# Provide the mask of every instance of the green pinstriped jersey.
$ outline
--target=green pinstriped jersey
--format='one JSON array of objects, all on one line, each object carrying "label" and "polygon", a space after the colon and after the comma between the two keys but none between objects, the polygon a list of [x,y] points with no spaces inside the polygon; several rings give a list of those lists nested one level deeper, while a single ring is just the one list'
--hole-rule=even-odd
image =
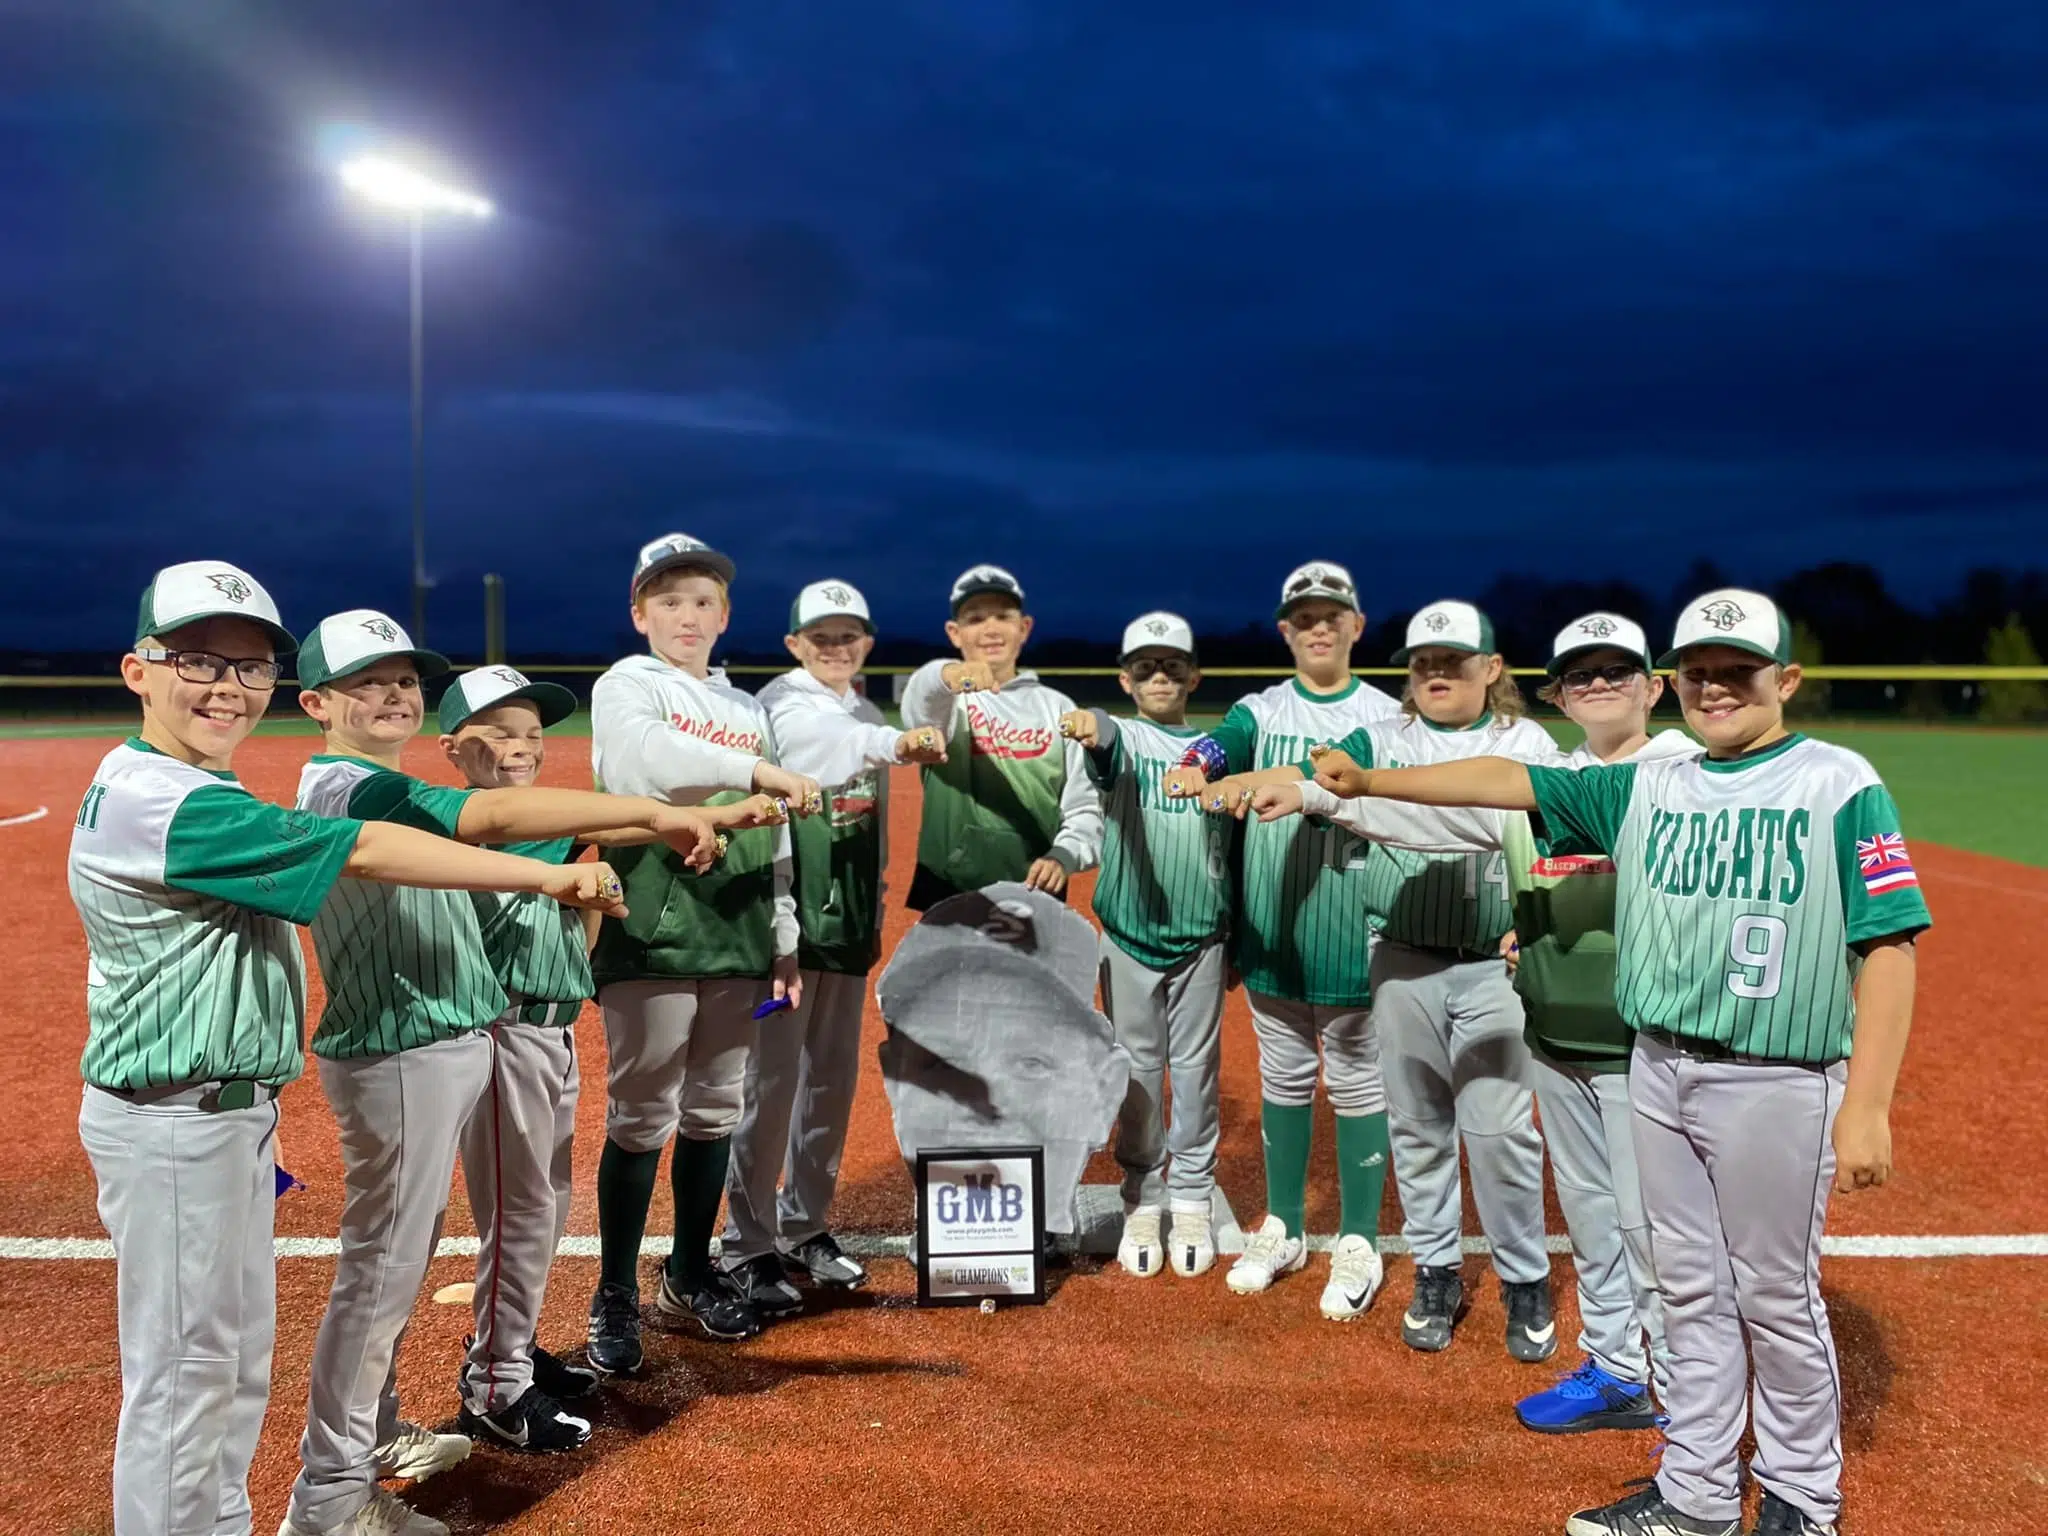
[{"label": "green pinstriped jersey", "polygon": [[306,981],[303,956],[293,925],[311,921],[354,849],[361,823],[286,810],[256,799],[228,773],[214,773],[165,755],[132,738],[104,757],[77,810],[68,861],[68,884],[87,938],[87,1040],[80,1068],[87,1083],[119,1092],[230,1079],[283,1084],[302,1072]]},{"label": "green pinstriped jersey", "polygon": [[[462,1035],[493,1022],[508,1002],[485,951],[474,905],[465,892],[433,891],[346,878],[337,882],[310,926],[328,997],[311,1043],[314,1053],[334,1060],[385,1055]],[[366,820],[389,821],[452,837],[468,791],[439,787],[358,758],[315,755],[302,772],[298,801],[302,809]]]},{"label": "green pinstriped jersey", "polygon": [[1533,768],[1530,775],[1541,814],[1552,831],[1613,855],[1617,873],[1618,1005],[1627,1023],[1767,1059],[1819,1064],[1845,1058],[1853,1038],[1856,943],[1927,928],[1930,921],[1890,795],[1866,760],[1848,750],[1795,735],[1758,753],[1728,762],[1696,757],[1572,770]]},{"label": "green pinstriped jersey", "polygon": [[[1383,937],[1415,947],[1492,957],[1513,923],[1507,862],[1501,852],[1420,852],[1383,844],[1366,867],[1362,883],[1370,920]],[[1379,721],[1347,736],[1337,744],[1363,767],[1414,767],[1485,756],[1504,756],[1527,762],[1561,763],[1564,759],[1547,732],[1530,720],[1497,721],[1490,716],[1463,728],[1442,728],[1417,715]],[[1313,772],[1312,763],[1301,762],[1305,775]]]},{"label": "green pinstriped jersey", "polygon": [[1093,897],[1093,910],[1105,933],[1125,952],[1149,966],[1165,970],[1227,931],[1233,888],[1231,862],[1234,821],[1204,812],[1197,801],[1164,797],[1164,778],[1201,731],[1138,719],[1116,719],[1109,744],[1086,753],[1088,772],[1103,791],[1106,822],[1101,868]]},{"label": "green pinstriped jersey", "polygon": [[[1288,1000],[1335,1006],[1363,1006],[1369,1002],[1370,929],[1366,918],[1366,880],[1373,845],[1326,821],[1291,816],[1271,823],[1245,822],[1235,941],[1237,963],[1247,989]],[[1314,746],[1334,742],[1367,723],[1399,714],[1397,703],[1355,678],[1343,692],[1320,696],[1293,679],[1235,703],[1210,736],[1223,749],[1232,773],[1297,763]]]},{"label": "green pinstriped jersey", "polygon": [[[581,912],[540,893],[472,892],[469,897],[475,910],[485,954],[503,989],[526,999],[572,1003],[589,998],[594,990]],[[557,864],[571,862],[578,846],[572,838],[498,845],[499,851]]]}]

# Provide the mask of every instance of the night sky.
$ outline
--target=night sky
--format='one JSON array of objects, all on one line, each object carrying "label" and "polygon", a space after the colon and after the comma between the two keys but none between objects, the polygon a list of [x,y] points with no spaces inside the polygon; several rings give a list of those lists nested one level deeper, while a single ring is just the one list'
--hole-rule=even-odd
[{"label": "night sky", "polygon": [[465,654],[481,647],[481,573],[507,577],[513,653],[615,648],[633,549],[672,527],[703,536],[738,559],[736,639],[771,640],[802,582],[837,575],[864,586],[886,632],[938,638],[950,576],[979,558],[1013,566],[1049,633],[1110,638],[1141,608],[1175,606],[1210,630],[1269,617],[1281,576],[1305,557],[1345,560],[1375,612],[1481,590],[1500,574],[1632,576],[1659,593],[1700,556],[1755,584],[1828,557],[1870,561],[1911,602],[1941,597],[1970,566],[2048,560],[2048,7],[2003,0],[1818,5],[1772,0],[1330,0],[659,0],[643,4],[8,0],[0,68],[0,647],[118,647],[151,568],[197,555],[234,557],[270,584],[294,627],[362,603],[408,612],[406,293],[403,225],[348,201],[332,166],[349,149],[423,147],[502,210],[490,224],[436,223],[427,236],[431,641]]}]

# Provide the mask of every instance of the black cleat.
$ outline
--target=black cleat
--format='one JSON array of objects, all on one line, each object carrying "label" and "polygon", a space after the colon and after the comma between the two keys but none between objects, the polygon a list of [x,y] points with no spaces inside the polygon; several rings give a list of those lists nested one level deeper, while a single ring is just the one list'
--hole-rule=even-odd
[{"label": "black cleat", "polygon": [[1502,1299],[1507,1312],[1506,1347],[1512,1358],[1525,1363],[1541,1363],[1556,1353],[1557,1343],[1552,1302],[1547,1279],[1524,1283],[1501,1282]]},{"label": "black cleat", "polygon": [[805,1241],[789,1253],[787,1261],[816,1285],[827,1288],[856,1289],[866,1284],[868,1273],[860,1263],[845,1253],[831,1233],[823,1233]]},{"label": "black cleat", "polygon": [[1822,1523],[1767,1489],[1763,1493],[1758,1522],[1753,1528],[1753,1536],[1836,1536],[1838,1527],[1831,1523]]},{"label": "black cleat", "polygon": [[755,1311],[763,1322],[770,1322],[800,1314],[804,1308],[803,1296],[791,1282],[780,1256],[770,1253],[742,1262],[725,1271],[725,1277]]},{"label": "black cleat", "polygon": [[608,1283],[600,1285],[591,1302],[586,1354],[592,1367],[604,1375],[628,1375],[638,1370],[643,1362],[640,1305],[638,1290]]},{"label": "black cleat", "polygon": [[562,1452],[582,1447],[591,1436],[591,1422],[568,1413],[537,1385],[529,1387],[513,1404],[490,1412],[476,1412],[465,1404],[458,1417],[460,1431],[474,1439],[518,1452],[534,1454]]},{"label": "black cleat", "polygon": [[664,1265],[655,1302],[656,1312],[668,1322],[692,1322],[711,1340],[739,1341],[755,1337],[762,1331],[762,1321],[754,1307],[724,1273],[714,1269],[684,1293],[678,1290]]},{"label": "black cleat", "polygon": [[1414,1295],[1402,1321],[1402,1337],[1408,1346],[1421,1352],[1439,1352],[1449,1347],[1456,1323],[1466,1309],[1460,1269],[1447,1266],[1418,1266],[1415,1271]]},{"label": "black cleat", "polygon": [[533,1383],[549,1397],[559,1402],[570,1401],[586,1396],[597,1389],[601,1378],[597,1371],[569,1364],[535,1344],[532,1353]]},{"label": "black cleat", "polygon": [[1613,1504],[1574,1512],[1565,1525],[1566,1536],[1741,1536],[1741,1521],[1711,1521],[1688,1516],[1667,1503],[1654,1482]]}]

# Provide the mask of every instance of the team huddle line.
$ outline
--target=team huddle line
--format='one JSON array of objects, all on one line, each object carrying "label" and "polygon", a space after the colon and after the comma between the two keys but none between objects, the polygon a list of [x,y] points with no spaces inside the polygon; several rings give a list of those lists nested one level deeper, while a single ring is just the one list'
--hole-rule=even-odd
[{"label": "team huddle line", "polygon": [[[649,647],[600,676],[590,702],[595,793],[538,787],[548,731],[577,707],[568,690],[497,665],[455,675],[438,698],[439,746],[466,788],[428,784],[400,767],[445,662],[371,609],[330,615],[299,645],[256,578],[220,561],[169,566],[149,585],[122,673],[144,725],[104,759],[77,812],[69,879],[91,950],[81,1132],[116,1255],[124,1390],[113,1483],[116,1533],[249,1530],[247,1475],[266,1405],[275,1317],[275,1099],[304,1068],[306,973],[292,925],[309,925],[328,996],[309,1045],[341,1138],[345,1196],[335,1281],[315,1339],[300,1471],[280,1533],[446,1533],[380,1484],[430,1475],[486,1445],[532,1453],[582,1445],[602,1378],[644,1369],[641,1245],[666,1149],[676,1238],[651,1277],[657,1319],[735,1341],[805,1309],[805,1289],[867,1280],[828,1224],[858,1071],[861,1016],[881,949],[889,769],[916,764],[924,782],[911,908],[1012,880],[1054,896],[1095,865],[1103,1008],[1133,1066],[1112,1139],[1122,1178],[1121,1270],[1193,1280],[1214,1266],[1222,999],[1241,983],[1257,1035],[1266,1207],[1224,1283],[1257,1296],[1307,1266],[1306,1186],[1317,1084],[1335,1115],[1340,1221],[1317,1311],[1340,1323],[1366,1315],[1385,1281],[1377,1223],[1391,1167],[1414,1267],[1401,1337],[1417,1351],[1447,1349],[1464,1314],[1462,1159],[1505,1301],[1509,1354],[1534,1364],[1557,1353],[1541,1192],[1546,1142],[1580,1292],[1579,1363],[1514,1409],[1534,1432],[1664,1429],[1654,1484],[1568,1518],[1571,1534],[1729,1536],[1743,1528],[1739,1441],[1754,1370],[1758,1532],[1835,1531],[1841,1468],[1839,1372],[1816,1278],[1827,1195],[1889,1176],[1888,1108],[1911,1018],[1914,938],[1929,922],[1891,798],[1863,758],[1787,730],[1783,706],[1800,685],[1786,618],[1762,595],[1729,588],[1688,604],[1660,661],[1633,618],[1589,613],[1559,631],[1543,690],[1586,734],[1568,756],[1532,721],[1478,608],[1440,600],[1410,621],[1398,700],[1351,671],[1364,619],[1349,572],[1317,560],[1288,576],[1274,618],[1295,670],[1201,731],[1186,716],[1202,671],[1186,621],[1153,611],[1125,629],[1117,674],[1134,714],[1081,709],[1019,664],[1032,624],[1016,577],[976,565],[951,588],[948,658],[911,674],[894,728],[853,684],[875,640],[866,599],[839,580],[805,586],[788,614],[792,669],[749,695],[710,660],[731,618],[732,560],[679,533],[644,545],[631,575],[631,619]],[[473,1331],[453,1434],[402,1417],[394,1366],[460,1163],[479,1234]],[[569,1208],[578,1011],[593,996],[604,1019],[607,1120],[596,1171],[599,1275],[580,1363],[543,1349],[534,1332]],[[296,652],[300,705],[323,730],[290,811],[255,799],[230,766]],[[1690,732],[1649,732],[1667,667]]]}]

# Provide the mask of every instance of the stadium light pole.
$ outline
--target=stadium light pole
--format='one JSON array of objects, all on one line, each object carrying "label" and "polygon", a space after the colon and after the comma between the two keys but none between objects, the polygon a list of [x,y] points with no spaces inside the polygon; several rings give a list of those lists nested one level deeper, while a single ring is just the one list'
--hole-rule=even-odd
[{"label": "stadium light pole", "polygon": [[439,182],[398,161],[378,156],[361,156],[345,162],[339,170],[345,187],[371,204],[405,214],[408,220],[410,273],[411,491],[413,544],[411,637],[415,645],[424,645],[426,596],[424,482],[424,335],[423,236],[425,219],[432,214],[447,214],[482,220],[492,216],[493,206],[483,197]]}]

